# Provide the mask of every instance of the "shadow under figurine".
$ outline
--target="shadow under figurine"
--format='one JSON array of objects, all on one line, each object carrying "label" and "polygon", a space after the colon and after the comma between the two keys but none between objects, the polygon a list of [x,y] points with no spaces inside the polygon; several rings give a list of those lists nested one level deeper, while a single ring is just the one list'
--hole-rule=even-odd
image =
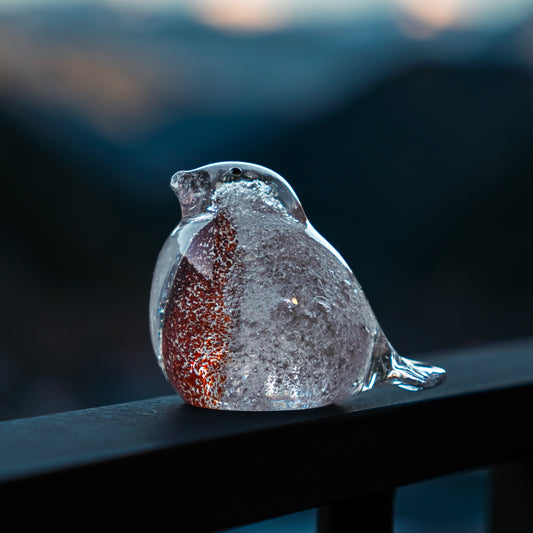
[{"label": "shadow under figurine", "polygon": [[156,265],[151,292],[150,319],[152,342],[160,365],[168,381],[189,404],[207,408],[246,411],[292,410],[319,407],[338,402],[377,384],[387,383],[411,390],[418,390],[438,385],[446,375],[443,369],[400,357],[385,337],[356,278],[339,253],[311,226],[292,188],[280,175],[264,167],[243,162],[224,162],[176,173],[171,179],[171,187],[177,195],[181,206],[182,218],[163,246]]}]

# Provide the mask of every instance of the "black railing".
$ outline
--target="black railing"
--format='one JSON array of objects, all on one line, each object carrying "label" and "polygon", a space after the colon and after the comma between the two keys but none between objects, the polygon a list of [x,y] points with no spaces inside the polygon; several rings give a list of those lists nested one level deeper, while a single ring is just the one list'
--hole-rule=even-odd
[{"label": "black railing", "polygon": [[493,532],[533,532],[531,505],[533,494],[531,411],[533,404],[533,340],[419,357],[423,360],[446,367],[448,374],[445,385],[416,394],[388,386],[364,393],[342,404],[314,410],[270,413],[219,412],[189,407],[173,396],[0,423],[0,505],[3,523],[42,528],[50,525],[57,531],[96,531],[111,525],[123,531],[211,531],[237,526],[319,506],[318,528],[322,531],[391,531],[394,489],[400,486],[467,469],[490,466],[495,470],[491,520]]}]

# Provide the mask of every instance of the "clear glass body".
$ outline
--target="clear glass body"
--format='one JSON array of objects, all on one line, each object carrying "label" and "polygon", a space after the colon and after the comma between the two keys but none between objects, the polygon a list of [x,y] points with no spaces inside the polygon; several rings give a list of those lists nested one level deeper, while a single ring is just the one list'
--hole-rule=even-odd
[{"label": "clear glass body", "polygon": [[281,176],[266,168],[243,162],[225,162],[177,173],[172,177],[171,186],[180,202],[183,217],[162,248],[154,272],[150,305],[150,326],[153,345],[160,367],[170,383],[187,402],[198,407],[248,411],[264,411],[312,408],[331,404],[379,384],[390,383],[413,391],[438,385],[445,376],[445,370],[400,357],[385,337],[356,278],[339,253],[311,226],[292,188]]}]

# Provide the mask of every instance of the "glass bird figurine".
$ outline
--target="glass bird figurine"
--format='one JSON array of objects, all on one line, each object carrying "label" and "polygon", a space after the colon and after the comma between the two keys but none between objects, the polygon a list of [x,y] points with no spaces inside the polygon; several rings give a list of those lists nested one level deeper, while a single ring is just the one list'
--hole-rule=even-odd
[{"label": "glass bird figurine", "polygon": [[393,384],[409,390],[418,390],[438,385],[446,375],[443,369],[399,356],[386,338],[356,278],[343,258],[310,224],[296,195],[285,179],[267,168],[243,162],[224,162],[176,173],[171,180],[171,187],[179,199],[183,218],[162,247],[156,266],[151,290],[150,321],[152,342],[160,366],[167,379],[188,404],[206,408],[245,411],[292,410],[319,407],[338,402],[378,384]]}]

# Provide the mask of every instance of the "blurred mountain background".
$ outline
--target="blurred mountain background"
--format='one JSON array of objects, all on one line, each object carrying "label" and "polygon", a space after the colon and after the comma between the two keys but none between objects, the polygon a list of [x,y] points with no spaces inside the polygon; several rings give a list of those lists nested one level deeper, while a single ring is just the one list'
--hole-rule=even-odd
[{"label": "blurred mountain background", "polygon": [[[121,402],[172,393],[156,363],[149,340],[148,303],[152,272],[160,247],[180,218],[179,206],[168,186],[173,172],[223,160],[247,160],[273,168],[287,178],[297,192],[311,222],[344,256],[360,281],[386,333],[399,352],[405,355],[527,336],[533,333],[533,250],[531,205],[533,197],[533,0],[331,0],[323,2],[296,0],[92,0],[0,0],[0,169],[3,180],[0,237],[0,420]],[[487,473],[471,473],[398,490],[397,531],[419,532],[484,531]],[[310,531],[314,526],[314,511],[244,529],[248,531]]]},{"label": "blurred mountain background", "polygon": [[0,418],[7,419],[137,399],[171,393],[153,358],[148,329],[148,299],[152,272],[159,249],[179,218],[179,205],[167,185],[173,172],[222,160],[245,160],[271,167],[290,180],[314,226],[341,252],[353,269],[391,341],[401,353],[407,354],[531,335],[533,319],[532,240],[531,216],[533,153],[533,2],[518,1],[401,0],[353,5],[337,0],[329,4],[244,0],[150,3],[113,1],[39,2],[0,0],[0,164],[4,184],[1,233]]}]

